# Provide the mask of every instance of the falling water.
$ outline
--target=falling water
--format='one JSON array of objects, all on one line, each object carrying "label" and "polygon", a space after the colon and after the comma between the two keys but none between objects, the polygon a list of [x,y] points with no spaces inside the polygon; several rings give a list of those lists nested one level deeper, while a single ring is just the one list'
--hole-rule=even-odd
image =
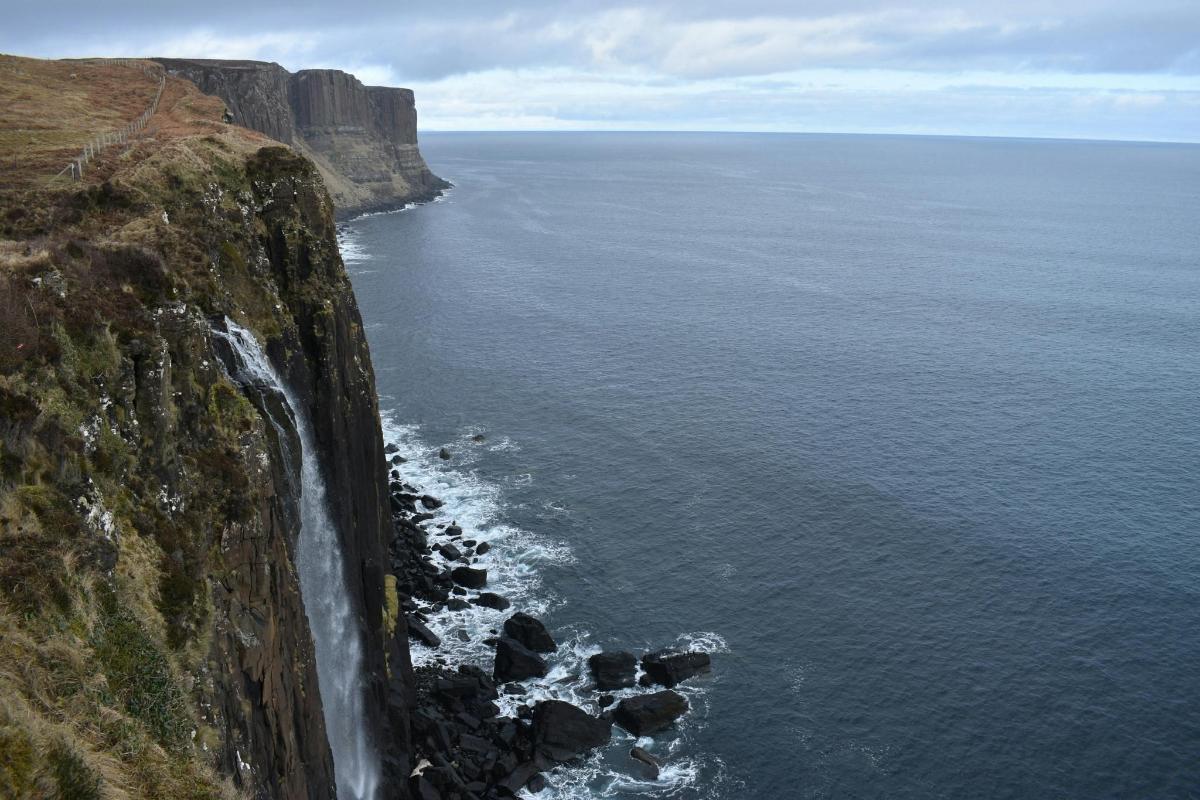
[{"label": "falling water", "polygon": [[291,412],[301,446],[301,525],[297,558],[301,593],[315,647],[318,677],[328,739],[333,757],[338,796],[345,799],[373,800],[379,781],[379,761],[367,735],[362,678],[362,645],[353,608],[346,587],[339,536],[329,511],[324,483],[312,429],[305,407],[297,401],[285,382],[281,380],[251,332],[226,319],[227,332],[217,330],[213,333],[230,346],[238,363],[234,377],[240,384],[252,384],[279,392]]}]

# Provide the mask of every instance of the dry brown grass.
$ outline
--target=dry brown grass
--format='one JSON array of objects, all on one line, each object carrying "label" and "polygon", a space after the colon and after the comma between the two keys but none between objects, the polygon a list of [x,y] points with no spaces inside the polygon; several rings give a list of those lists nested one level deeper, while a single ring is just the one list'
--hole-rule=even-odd
[{"label": "dry brown grass", "polygon": [[[143,72],[143,66],[158,68],[152,61],[138,61],[139,66],[126,66],[86,60],[46,60],[0,55],[0,154],[0,191],[70,184],[68,177],[54,177],[97,134],[117,131],[145,111],[157,91],[157,79]],[[158,149],[166,140],[200,134],[229,134],[260,147],[266,137],[221,123],[222,101],[200,94],[191,83],[169,77],[157,112],[146,129],[125,144],[109,145],[85,170],[85,183],[99,183]]]}]

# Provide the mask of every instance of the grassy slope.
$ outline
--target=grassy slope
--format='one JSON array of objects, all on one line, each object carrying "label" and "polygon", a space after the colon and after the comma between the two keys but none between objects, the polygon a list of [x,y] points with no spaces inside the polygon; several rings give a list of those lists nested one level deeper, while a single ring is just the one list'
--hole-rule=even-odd
[{"label": "grassy slope", "polygon": [[236,797],[239,793],[211,767],[215,732],[204,723],[201,691],[212,625],[208,578],[221,574],[220,532],[246,514],[264,488],[247,482],[247,459],[263,457],[262,420],[205,356],[207,345],[193,315],[165,321],[163,311],[181,303],[199,314],[231,314],[265,334],[277,328],[275,292],[247,261],[255,231],[245,163],[279,158],[261,136],[220,124],[221,104],[180,81],[169,80],[159,113],[143,138],[105,151],[82,185],[50,179],[60,161],[97,130],[117,127],[140,113],[153,92],[153,82],[135,69],[2,57],[0,66],[0,254],[0,798]]}]

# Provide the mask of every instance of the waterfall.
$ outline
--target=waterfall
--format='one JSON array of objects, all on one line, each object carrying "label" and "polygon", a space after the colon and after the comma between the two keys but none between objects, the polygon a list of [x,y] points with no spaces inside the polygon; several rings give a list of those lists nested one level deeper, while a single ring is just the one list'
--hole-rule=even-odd
[{"label": "waterfall", "polygon": [[[214,329],[214,335],[231,347],[236,364],[232,378],[243,386],[253,386],[280,394],[292,419],[301,446],[300,527],[297,558],[301,595],[315,647],[318,679],[327,734],[333,758],[338,795],[343,800],[373,800],[380,778],[379,760],[367,733],[362,673],[363,651],[358,625],[346,586],[340,539],[327,505],[326,490],[307,408],[298,402],[285,382],[281,380],[252,333],[226,319],[227,332]],[[285,458],[290,458],[281,422],[266,412],[278,431]]]}]

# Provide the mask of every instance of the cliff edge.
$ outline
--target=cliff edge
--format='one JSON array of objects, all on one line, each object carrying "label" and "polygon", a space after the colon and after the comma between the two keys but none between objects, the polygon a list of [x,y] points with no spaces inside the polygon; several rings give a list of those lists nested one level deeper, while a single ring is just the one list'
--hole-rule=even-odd
[{"label": "cliff edge", "polygon": [[[384,586],[391,526],[387,478],[372,367],[356,302],[336,246],[333,203],[311,161],[259,133],[223,123],[224,104],[182,79],[168,76],[157,112],[138,136],[101,148],[80,182],[55,173],[96,134],[116,130],[143,110],[159,84],[151,62],[47,61],[0,56],[0,292],[0,797],[332,798],[336,787],[310,628],[301,599],[297,553],[302,514],[297,415],[307,419],[327,494],[328,514],[341,545],[347,591],[362,643],[364,729],[381,766],[385,797],[408,797],[408,701],[414,691],[405,623]],[[239,379],[219,341],[229,321],[248,332],[296,400],[291,409],[259,382]],[[346,75],[346,92],[329,94],[330,111],[314,100],[296,132],[389,106],[369,103],[345,112],[339,101],[361,93]],[[297,124],[277,108],[264,108],[260,126]]]},{"label": "cliff edge", "polygon": [[234,122],[296,148],[316,164],[333,199],[339,216],[389,209],[434,198],[450,185],[430,172],[419,151],[417,140],[417,117],[413,92],[409,89],[365,86],[354,76],[338,70],[318,69],[290,73],[278,64],[269,62],[156,58],[171,74],[192,81],[205,93],[223,99]]}]

